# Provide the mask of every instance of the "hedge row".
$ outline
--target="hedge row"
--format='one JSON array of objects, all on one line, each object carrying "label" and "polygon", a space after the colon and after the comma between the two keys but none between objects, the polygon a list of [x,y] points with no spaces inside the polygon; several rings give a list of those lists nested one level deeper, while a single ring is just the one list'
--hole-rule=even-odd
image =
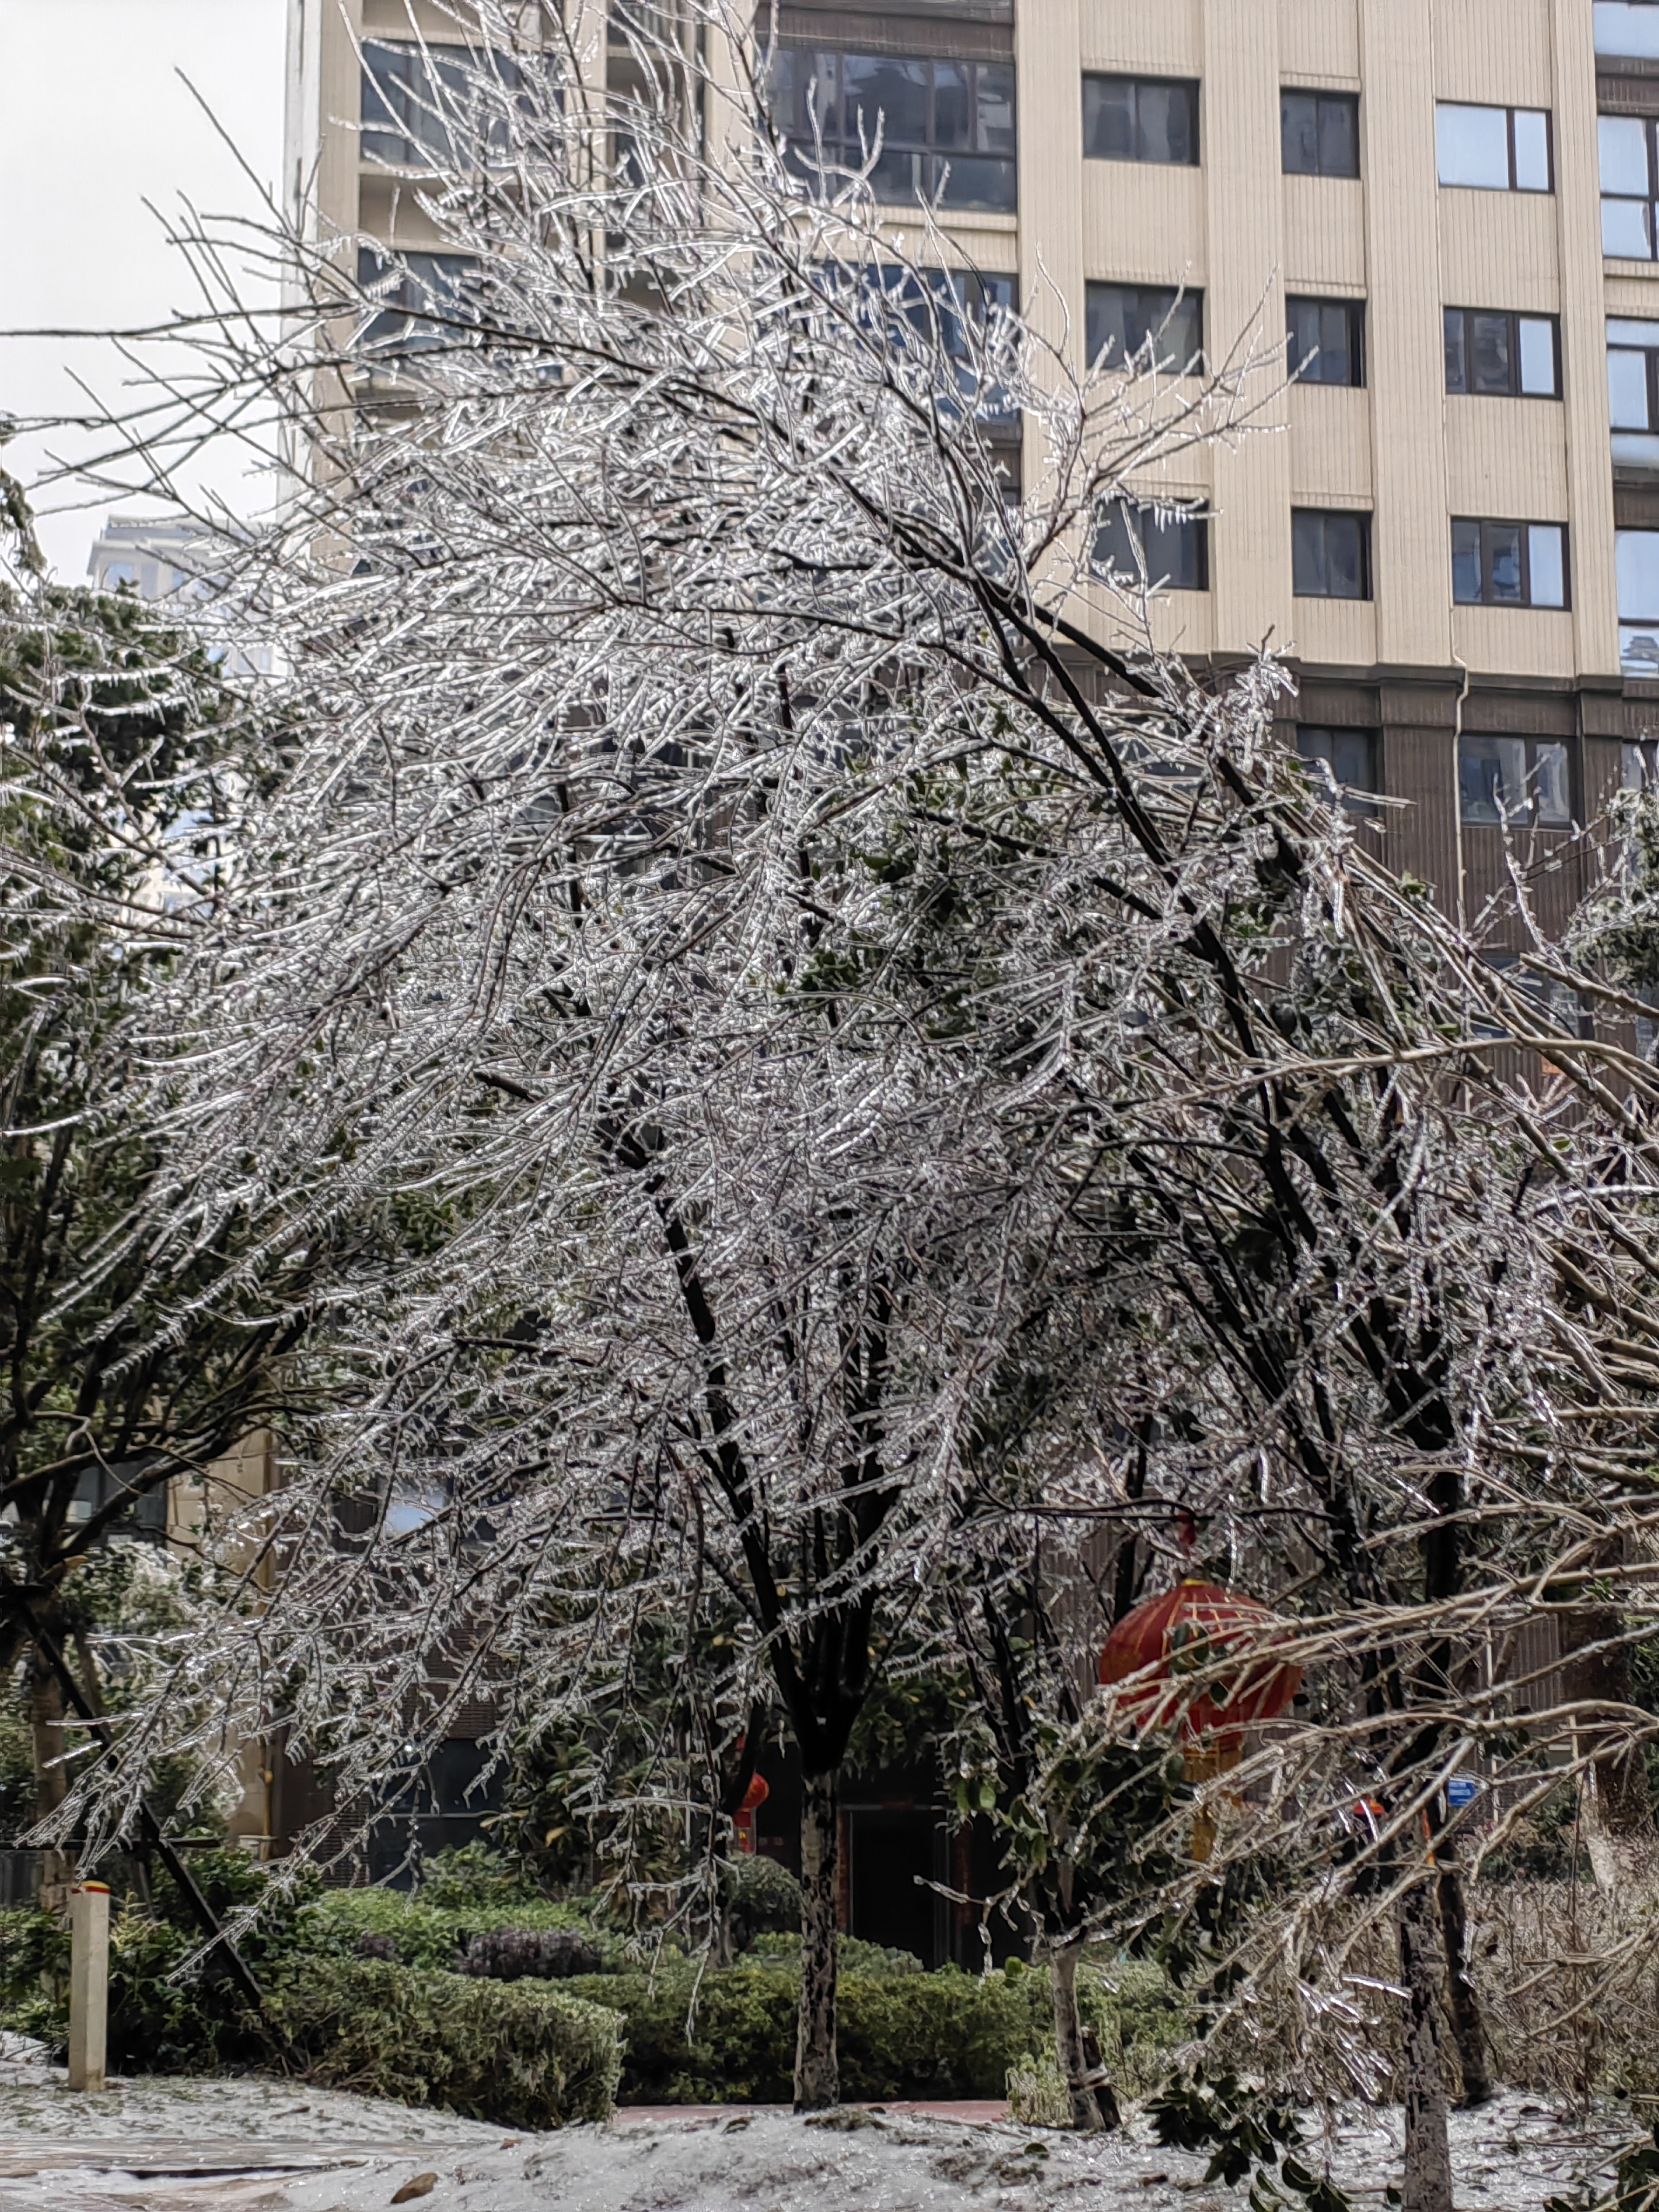
[{"label": "hedge row", "polygon": [[422,2105],[440,2106],[504,2125],[538,2130],[608,2117],[616,2101],[621,2063],[621,2019],[602,2005],[535,1981],[496,1982],[364,1960],[311,1958],[300,1962],[267,1996],[264,2027],[285,2064],[318,2084]]},{"label": "hedge row", "polygon": [[[873,1978],[844,1973],[838,1986],[837,2043],[842,2095],[849,2099],[988,2098],[1003,2095],[1009,2069],[1053,2045],[1048,1977],[1041,1972],[980,1978],[948,1971]],[[630,2103],[787,2102],[793,2092],[798,1982],[789,1972],[741,1967],[707,1974],[697,1987],[690,1973],[576,1977],[561,1987],[622,2014],[625,2042],[618,2101]],[[1113,1999],[1101,1984],[1080,1983],[1079,2002],[1088,2024],[1104,2031],[1114,2013]],[[685,2035],[696,1990],[692,2037]]]}]

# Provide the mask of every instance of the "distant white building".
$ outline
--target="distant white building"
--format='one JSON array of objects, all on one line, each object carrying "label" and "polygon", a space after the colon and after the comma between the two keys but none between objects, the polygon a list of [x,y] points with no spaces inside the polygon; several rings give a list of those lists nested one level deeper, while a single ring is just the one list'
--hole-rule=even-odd
[{"label": "distant white building", "polygon": [[251,647],[224,634],[229,627],[221,552],[212,535],[190,524],[170,520],[112,515],[93,544],[87,571],[96,590],[113,592],[126,585],[146,602],[176,602],[181,617],[188,617],[205,632],[206,648],[232,678],[270,674],[273,662],[269,647]]}]

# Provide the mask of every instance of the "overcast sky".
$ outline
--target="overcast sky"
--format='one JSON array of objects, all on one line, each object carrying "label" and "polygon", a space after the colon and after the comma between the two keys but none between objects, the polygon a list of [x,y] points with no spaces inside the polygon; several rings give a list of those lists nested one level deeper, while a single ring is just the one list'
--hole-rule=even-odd
[{"label": "overcast sky", "polygon": [[[0,331],[46,327],[103,328],[152,322],[192,302],[185,269],[144,201],[167,214],[185,194],[204,211],[251,210],[255,193],[175,72],[187,73],[258,178],[275,188],[281,163],[284,0],[0,0],[0,206],[8,210],[0,242]],[[118,398],[128,371],[105,346],[0,337],[0,415],[24,417],[58,413],[78,406],[71,367],[107,398]],[[40,533],[49,557],[66,580],[80,580],[96,529],[107,511],[145,512],[142,501],[101,499],[90,510],[43,515]],[[244,504],[261,495],[228,453],[215,471],[216,486]],[[21,440],[7,449],[6,464],[27,479],[43,465],[43,445]]]}]

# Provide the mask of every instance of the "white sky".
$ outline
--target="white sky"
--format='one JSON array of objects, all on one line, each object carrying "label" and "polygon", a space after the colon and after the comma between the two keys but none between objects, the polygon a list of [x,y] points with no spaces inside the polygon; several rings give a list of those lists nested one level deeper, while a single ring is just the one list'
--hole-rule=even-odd
[{"label": "white sky", "polygon": [[[258,197],[176,74],[186,72],[258,179],[275,189],[281,164],[285,0],[0,0],[0,333],[37,327],[95,329],[148,324],[193,304],[188,274],[144,200],[164,215],[177,210],[181,192],[205,212],[252,212]],[[70,378],[73,368],[106,400],[116,401],[131,371],[106,346],[0,337],[0,414],[25,418],[67,412],[84,404]],[[65,581],[82,579],[92,540],[107,512],[144,513],[142,499],[100,497],[89,509],[41,515],[44,549]],[[48,441],[19,439],[5,450],[4,464],[27,482],[40,470],[47,448],[70,455],[73,443],[61,435]],[[205,479],[227,498],[245,507],[264,495],[228,452]]]}]

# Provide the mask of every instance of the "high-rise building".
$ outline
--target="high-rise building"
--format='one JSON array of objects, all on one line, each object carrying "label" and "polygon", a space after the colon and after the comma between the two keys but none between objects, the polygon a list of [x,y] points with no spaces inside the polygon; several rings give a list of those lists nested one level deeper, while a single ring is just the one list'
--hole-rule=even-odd
[{"label": "high-rise building", "polygon": [[[1506,844],[1537,863],[1540,917],[1559,922],[1584,881],[1581,840],[1659,711],[1659,0],[901,0],[777,1],[778,94],[855,139],[884,118],[877,187],[902,221],[921,191],[939,194],[947,252],[1017,293],[1047,335],[1079,348],[1158,349],[1174,368],[1285,343],[1294,374],[1265,408],[1267,432],[1198,448],[1146,491],[1192,504],[1176,520],[1130,504],[1102,518],[1100,553],[1168,580],[1157,621],[1160,641],[1219,670],[1270,641],[1292,655],[1299,744],[1351,788],[1407,802],[1373,811],[1390,856],[1473,914],[1504,882]],[[289,163],[296,191],[313,181],[324,225],[432,254],[442,248],[404,183],[423,158],[420,51],[459,39],[453,15],[418,0],[292,0]]]}]

